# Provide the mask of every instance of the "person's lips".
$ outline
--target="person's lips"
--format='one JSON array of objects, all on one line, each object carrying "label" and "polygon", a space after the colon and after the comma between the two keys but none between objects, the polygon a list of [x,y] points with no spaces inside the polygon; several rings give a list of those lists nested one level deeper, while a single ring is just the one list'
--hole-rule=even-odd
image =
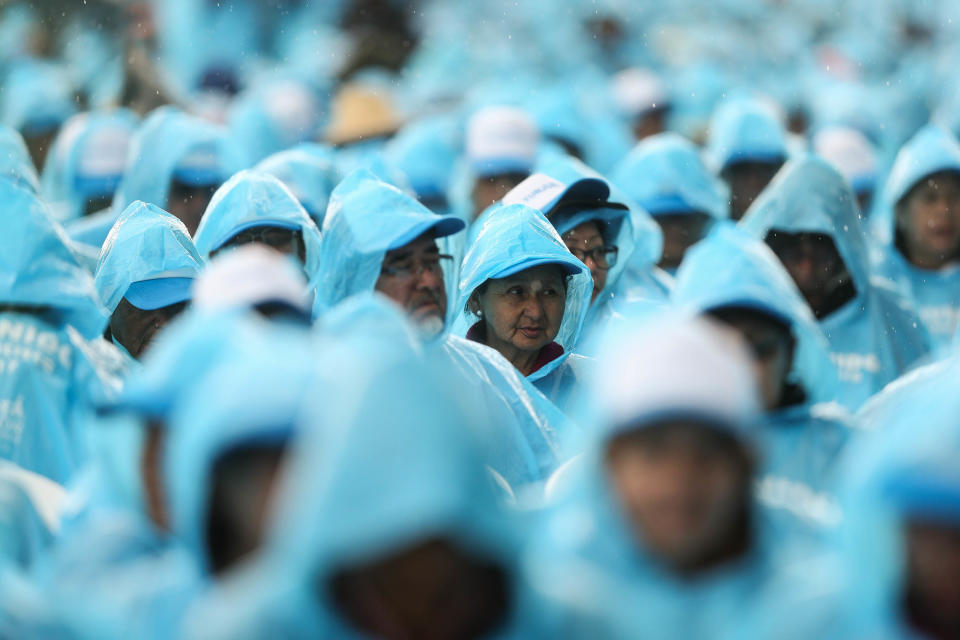
[{"label": "person's lips", "polygon": [[519,327],[519,332],[527,338],[530,339],[535,339],[541,337],[545,330],[541,327]]}]

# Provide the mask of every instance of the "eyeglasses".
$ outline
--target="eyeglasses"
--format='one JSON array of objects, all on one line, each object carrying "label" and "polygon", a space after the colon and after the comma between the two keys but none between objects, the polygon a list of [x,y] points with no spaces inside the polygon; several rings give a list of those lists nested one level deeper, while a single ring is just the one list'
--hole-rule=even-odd
[{"label": "eyeglasses", "polygon": [[403,280],[408,280],[418,277],[425,272],[438,277],[442,277],[445,270],[449,270],[453,264],[453,255],[439,254],[434,256],[429,256],[419,260],[409,259],[390,264],[385,264],[381,269],[381,275]]},{"label": "eyeglasses", "polygon": [[618,257],[618,247],[614,246],[598,247],[588,251],[574,248],[569,250],[577,259],[586,264],[588,259],[592,261],[599,269],[606,270],[611,268],[616,265]]},{"label": "eyeglasses", "polygon": [[231,237],[223,246],[228,247],[234,247],[254,243],[261,243],[274,248],[281,248],[293,242],[300,243],[303,233],[299,230],[293,230],[264,225],[245,230]]}]

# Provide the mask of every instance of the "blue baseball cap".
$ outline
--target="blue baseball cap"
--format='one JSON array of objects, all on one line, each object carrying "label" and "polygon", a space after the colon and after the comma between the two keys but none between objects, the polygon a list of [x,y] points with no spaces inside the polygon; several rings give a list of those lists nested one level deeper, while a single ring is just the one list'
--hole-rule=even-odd
[{"label": "blue baseball cap", "polygon": [[184,277],[167,277],[135,282],[130,285],[125,294],[124,298],[136,308],[144,310],[156,310],[191,300],[191,290],[195,279]]}]

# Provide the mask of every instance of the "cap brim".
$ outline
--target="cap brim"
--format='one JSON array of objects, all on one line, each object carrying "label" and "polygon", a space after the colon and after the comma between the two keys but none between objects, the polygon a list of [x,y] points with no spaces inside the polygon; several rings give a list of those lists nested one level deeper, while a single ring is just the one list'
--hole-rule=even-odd
[{"label": "cap brim", "polygon": [[173,171],[173,176],[176,181],[193,187],[208,187],[222,184],[224,180],[222,172],[218,169],[180,168]]},{"label": "cap brim", "polygon": [[584,223],[594,221],[602,222],[607,224],[620,222],[629,214],[629,210],[625,208],[603,207],[604,208],[591,209],[575,213],[571,215],[551,215],[548,218],[561,236],[565,233]]},{"label": "cap brim", "polygon": [[461,231],[466,227],[466,223],[462,219],[452,216],[437,216],[436,219],[429,220],[425,220],[410,228],[401,236],[395,239],[387,249],[389,251],[395,250],[408,244],[425,233],[432,231],[435,238],[440,238],[452,235]]},{"label": "cap brim", "polygon": [[771,305],[755,300],[734,300],[711,306],[703,311],[707,312],[718,311],[725,309],[742,309],[752,311],[762,315],[768,316],[774,320],[779,322],[793,332],[795,320],[782,312]]},{"label": "cap brim", "polygon": [[608,184],[599,178],[583,178],[571,184],[553,201],[544,208],[545,214],[559,206],[575,202],[593,203],[599,205],[607,202],[611,194]]},{"label": "cap brim", "polygon": [[490,279],[500,279],[508,277],[537,266],[553,264],[559,266],[563,270],[565,275],[575,275],[581,273],[586,267],[571,255],[570,261],[565,261],[556,257],[546,257],[529,259],[511,266],[499,272],[490,275]]},{"label": "cap brim", "polygon": [[191,291],[194,279],[190,278],[175,277],[173,278],[163,278],[136,282],[131,284],[124,296],[130,304],[139,309],[146,310],[156,310],[191,300]]}]

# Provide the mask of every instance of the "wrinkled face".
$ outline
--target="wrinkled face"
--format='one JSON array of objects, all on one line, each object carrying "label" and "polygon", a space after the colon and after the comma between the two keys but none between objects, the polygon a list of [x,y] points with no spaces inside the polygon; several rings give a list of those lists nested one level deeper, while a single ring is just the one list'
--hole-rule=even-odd
[{"label": "wrinkled face", "polygon": [[126,299],[122,299],[110,319],[109,330],[112,335],[129,353],[132,357],[139,359],[159,332],[175,317],[187,307],[185,302],[154,310],[143,310],[133,306]]},{"label": "wrinkled face", "polygon": [[650,554],[674,570],[685,573],[708,567],[743,550],[749,540],[744,524],[749,502],[751,468],[748,455],[731,437],[709,427],[690,422],[667,422],[622,434],[609,443],[606,454],[606,468],[622,509],[637,539]]},{"label": "wrinkled face", "polygon": [[431,640],[449,640],[484,637],[501,625],[510,612],[511,592],[508,575],[496,563],[474,555],[443,538],[432,538],[362,566],[352,567],[336,574],[325,586],[330,592],[340,614],[353,626],[371,637],[394,639],[421,638]]},{"label": "wrinkled face", "polygon": [[416,323],[433,333],[439,333],[443,328],[447,306],[447,298],[444,283],[444,268],[451,265],[452,257],[441,255],[432,234],[425,234],[403,247],[390,251],[385,255],[380,275],[374,289],[384,294],[402,306]]},{"label": "wrinkled face", "polygon": [[817,318],[822,319],[854,297],[855,291],[851,275],[832,238],[828,235],[816,233],[791,233],[772,229],[765,240],[780,260],[801,292]]},{"label": "wrinkled face", "polygon": [[740,220],[757,197],[770,182],[782,166],[781,162],[770,163],[766,162],[745,161],[732,163],[722,171],[721,176],[730,188],[731,203],[731,216],[733,220]]},{"label": "wrinkled face", "polygon": [[960,573],[960,529],[944,525],[917,521],[908,523],[906,527],[906,575],[905,580],[907,605],[910,617],[931,637],[957,637],[960,632],[960,582],[957,578]]},{"label": "wrinkled face", "polygon": [[779,321],[761,312],[750,309],[731,307],[711,311],[710,315],[735,330],[743,337],[753,356],[754,372],[765,408],[769,412],[780,407],[793,358],[794,342],[790,329]]},{"label": "wrinkled face", "polygon": [[195,234],[204,213],[218,186],[193,186],[174,179],[170,185],[166,210],[184,223],[191,237]]},{"label": "wrinkled face", "polygon": [[473,213],[474,218],[478,216],[491,205],[500,200],[511,190],[528,177],[529,173],[517,172],[512,172],[489,177],[480,177],[476,179],[472,193]]},{"label": "wrinkled face", "polygon": [[535,353],[555,340],[562,322],[566,303],[565,281],[562,270],[556,265],[540,265],[502,279],[489,280],[483,290],[476,298],[475,308],[486,324],[487,345],[505,354],[517,351]]},{"label": "wrinkled face", "polygon": [[284,444],[247,446],[229,451],[220,457],[215,464],[212,473],[207,516],[207,551],[213,573],[221,574],[258,549],[266,538],[275,489],[286,450]]},{"label": "wrinkled face", "polygon": [[613,266],[602,235],[599,224],[595,221],[589,221],[583,223],[563,234],[562,238],[569,251],[590,269],[594,285],[591,299],[592,303],[602,291],[606,285],[609,269]]},{"label": "wrinkled face", "polygon": [[303,264],[305,260],[305,247],[301,231],[288,229],[267,225],[263,225],[247,229],[233,236],[221,247],[211,253],[211,258],[224,249],[256,243],[261,244],[282,254],[296,258]]},{"label": "wrinkled face", "polygon": [[675,269],[679,267],[687,250],[694,244],[701,240],[709,229],[711,220],[709,215],[701,213],[666,213],[657,215],[653,218],[661,228],[664,236],[663,254],[658,266],[665,269]]},{"label": "wrinkled face", "polygon": [[902,235],[907,259],[921,267],[928,268],[940,268],[960,256],[960,174],[952,172],[941,172],[928,177],[912,189],[898,207],[897,226]]}]

